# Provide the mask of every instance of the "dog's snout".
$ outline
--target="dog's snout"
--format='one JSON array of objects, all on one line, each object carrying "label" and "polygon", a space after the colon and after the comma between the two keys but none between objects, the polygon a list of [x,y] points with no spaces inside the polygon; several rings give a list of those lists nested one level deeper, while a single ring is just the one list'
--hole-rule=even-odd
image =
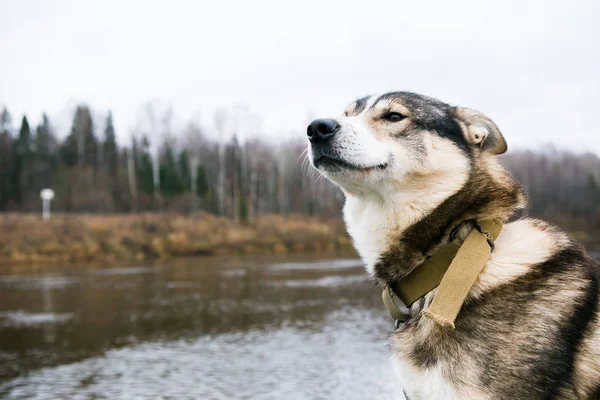
[{"label": "dog's snout", "polygon": [[310,141],[314,143],[330,140],[340,128],[340,125],[333,119],[316,119],[310,123],[307,129],[307,135]]}]

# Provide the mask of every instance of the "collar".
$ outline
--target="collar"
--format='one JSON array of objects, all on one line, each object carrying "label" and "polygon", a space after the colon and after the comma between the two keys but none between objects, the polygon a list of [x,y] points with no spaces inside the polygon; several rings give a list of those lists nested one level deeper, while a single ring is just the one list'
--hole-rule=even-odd
[{"label": "collar", "polygon": [[[494,248],[494,243],[502,228],[502,224],[496,220],[484,220],[479,222],[474,221],[474,226],[461,246],[453,240],[428,259],[404,278],[398,282],[386,285],[381,296],[385,306],[395,320],[396,329],[409,318],[408,308],[415,302],[437,287],[432,303],[422,314],[444,327],[454,328],[454,322],[469,292],[488,260]],[[404,311],[394,302],[394,297],[398,298],[403,305]]]}]

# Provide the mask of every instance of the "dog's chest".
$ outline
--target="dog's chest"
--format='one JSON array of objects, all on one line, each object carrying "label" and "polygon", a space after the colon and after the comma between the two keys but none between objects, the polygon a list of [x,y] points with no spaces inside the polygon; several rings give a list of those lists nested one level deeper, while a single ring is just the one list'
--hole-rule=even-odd
[{"label": "dog's chest", "polygon": [[460,398],[454,389],[444,378],[440,367],[436,366],[426,370],[420,370],[414,367],[409,361],[397,355],[392,358],[395,373],[399,380],[409,400],[432,399],[458,399]]},{"label": "dog's chest", "polygon": [[[482,371],[482,364],[471,347],[475,345],[486,350],[485,345],[464,340],[462,335],[454,335],[455,331],[449,332],[441,331],[434,322],[419,313],[409,322],[391,335],[392,364],[396,375],[410,400],[429,399],[433,400],[474,399],[490,399],[489,395],[481,381]],[[433,297],[430,293],[425,299],[423,307],[427,307]]]},{"label": "dog's chest", "polygon": [[372,206],[367,206],[348,200],[344,208],[344,217],[346,224],[347,230],[369,273],[373,273],[374,266],[381,254],[386,250],[389,245],[388,235],[390,222],[385,213],[381,208]]},{"label": "dog's chest", "polygon": [[[438,363],[434,366],[425,369],[417,368],[409,360],[397,354],[392,357],[394,371],[400,382],[409,400],[466,400],[464,399],[480,400],[489,399],[489,397],[483,394],[475,387],[468,388],[461,384],[460,391],[447,376],[448,371],[453,370],[449,366]],[[468,375],[470,371],[464,371],[457,369],[452,371],[452,374],[464,374]]]}]

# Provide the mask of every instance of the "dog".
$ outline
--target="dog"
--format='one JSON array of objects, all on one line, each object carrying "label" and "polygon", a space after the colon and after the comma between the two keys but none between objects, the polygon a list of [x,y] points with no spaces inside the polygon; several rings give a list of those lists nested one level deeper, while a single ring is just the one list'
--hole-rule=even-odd
[{"label": "dog", "polygon": [[543,221],[517,215],[527,206],[524,190],[501,165],[498,155],[507,151],[506,141],[495,123],[479,111],[450,105],[436,99],[409,92],[392,92],[379,96],[368,96],[352,102],[339,117],[314,120],[308,127],[308,160],[317,171],[342,189],[345,196],[343,215],[348,232],[369,273],[381,287],[399,282],[452,240],[463,241],[472,228],[472,221],[494,219],[504,224],[488,260],[469,292],[456,318],[454,330],[441,326],[422,314],[435,297],[435,288],[410,306],[407,320],[395,329],[390,338],[393,366],[407,399],[600,399],[600,324],[599,295],[600,267],[569,235]]}]

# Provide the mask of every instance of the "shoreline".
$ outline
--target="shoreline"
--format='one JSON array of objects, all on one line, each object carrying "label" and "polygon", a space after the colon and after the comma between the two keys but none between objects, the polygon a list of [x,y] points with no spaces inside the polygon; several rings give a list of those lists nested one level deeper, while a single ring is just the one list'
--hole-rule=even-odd
[{"label": "shoreline", "polygon": [[[174,261],[189,258],[212,256],[261,255],[274,255],[307,253],[322,254],[348,253],[357,255],[347,234],[342,218],[333,217],[328,219],[298,215],[267,215],[258,217],[247,223],[240,223],[204,212],[187,215],[171,213],[115,214],[56,214],[50,221],[43,221],[38,214],[14,213],[0,214],[0,266],[11,266],[97,264],[110,265],[135,262]],[[588,255],[600,260],[600,245],[598,236],[594,232],[571,229],[571,235],[588,250]],[[582,227],[572,222],[560,221],[562,226]]]},{"label": "shoreline", "polygon": [[340,218],[326,219],[296,215],[285,216],[273,215],[261,216],[246,224],[239,223],[207,213],[201,212],[189,215],[165,213],[131,214],[71,214],[57,215],[48,221],[42,221],[39,215],[17,213],[0,215],[0,265],[67,264],[82,264],[161,261],[197,257],[222,255],[317,253],[353,252],[353,248]]}]

